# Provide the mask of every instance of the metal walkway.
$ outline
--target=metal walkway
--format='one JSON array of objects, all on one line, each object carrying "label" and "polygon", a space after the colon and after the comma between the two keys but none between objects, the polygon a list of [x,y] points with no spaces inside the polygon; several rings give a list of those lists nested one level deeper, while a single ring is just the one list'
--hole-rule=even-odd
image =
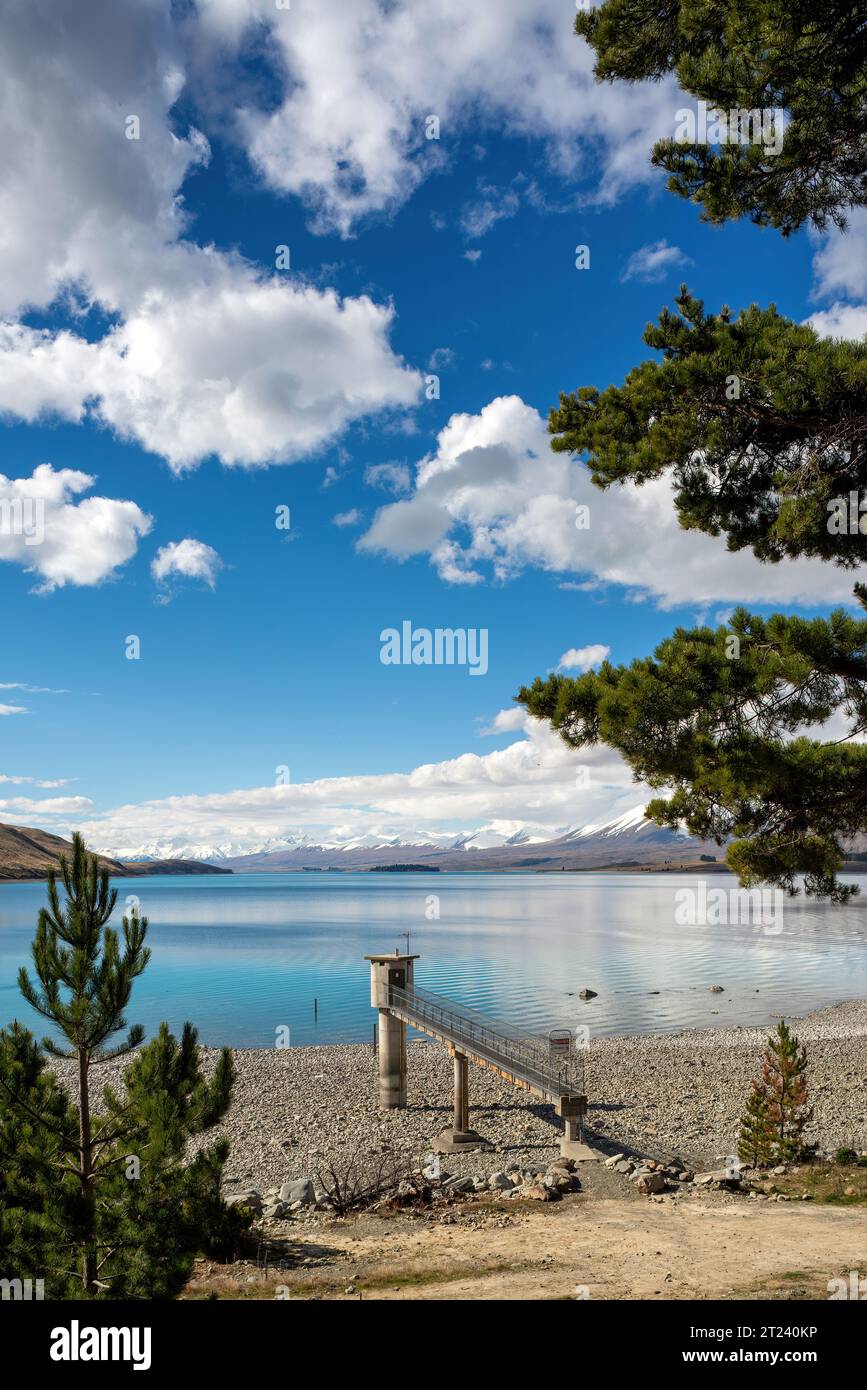
[{"label": "metal walkway", "polygon": [[479,1065],[492,1069],[509,1082],[555,1104],[566,1098],[584,1096],[583,1060],[571,1044],[566,1055],[554,1056],[549,1038],[521,1037],[509,1033],[504,1024],[496,1026],[474,1011],[435,994],[417,989],[407,990],[393,984],[384,985],[378,1005],[400,1020],[442,1042]]}]

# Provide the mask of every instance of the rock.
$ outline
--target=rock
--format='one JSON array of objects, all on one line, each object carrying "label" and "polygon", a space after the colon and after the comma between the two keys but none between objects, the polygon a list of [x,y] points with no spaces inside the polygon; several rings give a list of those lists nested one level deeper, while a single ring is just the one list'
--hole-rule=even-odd
[{"label": "rock", "polygon": [[588,1000],[597,997],[597,992],[588,988],[584,988],[579,993],[579,998],[583,1000]]},{"label": "rock", "polygon": [[624,1153],[618,1153],[613,1155],[604,1161],[604,1166],[611,1168],[614,1168],[619,1162],[624,1161]]},{"label": "rock", "polygon": [[284,1203],[277,1202],[272,1204],[266,1205],[263,1209],[262,1214],[265,1219],[277,1219],[283,1216],[285,1211]]},{"label": "rock", "polygon": [[496,1172],[488,1179],[487,1186],[492,1190],[511,1190],[514,1184],[510,1178],[503,1172]]},{"label": "rock", "polygon": [[713,985],[709,988],[709,992],[716,994],[724,992],[724,987],[717,985]]},{"label": "rock", "polygon": [[262,1209],[263,1203],[260,1194],[255,1190],[249,1190],[239,1193],[231,1194],[226,1197],[226,1204],[231,1206],[238,1205],[243,1205],[248,1207],[252,1211],[259,1213]]},{"label": "rock", "polygon": [[454,1193],[464,1193],[473,1190],[473,1179],[470,1177],[454,1176],[442,1183],[442,1190]]},{"label": "rock", "polygon": [[308,1178],[302,1178],[297,1180],[287,1182],[282,1185],[279,1192],[279,1197],[282,1202],[289,1204],[300,1202],[305,1205],[315,1205],[317,1198],[312,1179]]},{"label": "rock", "polygon": [[553,1201],[560,1200],[560,1194],[556,1189],[547,1187],[542,1184],[538,1184],[529,1188],[526,1193],[527,1197],[535,1200],[548,1201]]},{"label": "rock", "polygon": [[657,1172],[649,1172],[641,1175],[638,1180],[637,1187],[640,1192],[647,1194],[656,1194],[665,1191],[665,1181],[662,1175]]}]

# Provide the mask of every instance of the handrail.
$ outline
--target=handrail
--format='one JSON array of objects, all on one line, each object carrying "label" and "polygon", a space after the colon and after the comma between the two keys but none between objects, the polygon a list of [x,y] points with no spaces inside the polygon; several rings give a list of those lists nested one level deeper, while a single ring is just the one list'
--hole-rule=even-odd
[{"label": "handrail", "polygon": [[388,1002],[379,1006],[394,1008],[408,1016],[408,1021],[428,1024],[450,1041],[467,1047],[494,1064],[509,1070],[520,1079],[555,1097],[576,1092],[580,1088],[573,1084],[574,1055],[570,1049],[569,1059],[556,1068],[551,1062],[546,1040],[511,1035],[498,1028],[493,1028],[485,1018],[471,1010],[458,1011],[453,1001],[426,991],[408,991],[390,983],[386,986]]}]

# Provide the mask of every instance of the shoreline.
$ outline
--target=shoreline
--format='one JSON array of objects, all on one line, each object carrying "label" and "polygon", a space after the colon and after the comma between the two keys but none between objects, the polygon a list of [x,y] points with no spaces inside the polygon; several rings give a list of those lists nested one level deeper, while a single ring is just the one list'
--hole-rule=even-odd
[{"label": "shoreline", "polygon": [[[389,1111],[379,1110],[377,1061],[370,1043],[316,1044],[282,1049],[232,1049],[237,1076],[229,1115],[198,1141],[203,1147],[224,1136],[232,1145],[225,1178],[226,1191],[264,1190],[316,1174],[327,1166],[396,1149],[414,1162],[426,1159],[433,1136],[452,1122],[452,1061],[441,1044],[418,1041],[407,1045],[407,1108]],[[589,1141],[604,1152],[622,1151],[660,1159],[677,1155],[698,1170],[717,1168],[721,1156],[735,1152],[739,1122],[770,1028],[698,1029],[671,1034],[638,1034],[594,1039],[584,1052]],[[830,1154],[843,1145],[867,1150],[867,999],[843,1002],[788,1021],[807,1048],[809,1099],[815,1113],[805,1137]],[[490,1071],[471,1065],[469,1077],[470,1125],[491,1142],[490,1151],[448,1156],[448,1171],[461,1175],[492,1174],[510,1164],[547,1166],[558,1153],[561,1128],[551,1106],[514,1088]],[[99,1085],[120,1080],[122,1062],[101,1064],[95,1078]],[[74,1090],[72,1064],[53,1063],[57,1074]],[[214,1065],[219,1048],[201,1047],[207,1069]]]}]

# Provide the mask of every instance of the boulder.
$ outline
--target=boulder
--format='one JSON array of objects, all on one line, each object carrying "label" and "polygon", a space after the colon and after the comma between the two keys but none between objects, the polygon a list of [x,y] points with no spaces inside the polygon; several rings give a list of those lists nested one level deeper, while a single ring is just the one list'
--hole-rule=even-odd
[{"label": "boulder", "polygon": [[288,1204],[299,1202],[305,1205],[314,1205],[317,1199],[312,1178],[302,1178],[293,1181],[289,1181],[283,1184],[279,1192],[279,1198],[281,1202]]},{"label": "boulder", "polygon": [[542,1201],[551,1201],[560,1200],[560,1194],[556,1189],[548,1187],[543,1184],[536,1184],[528,1189],[525,1195],[529,1198]]},{"label": "boulder", "polygon": [[464,1193],[473,1190],[474,1182],[472,1177],[453,1176],[442,1183],[442,1190],[453,1193]]},{"label": "boulder", "polygon": [[657,1172],[648,1172],[642,1174],[638,1179],[637,1186],[638,1190],[647,1195],[660,1193],[665,1190],[665,1181],[662,1175]]},{"label": "boulder", "polygon": [[583,988],[579,993],[579,998],[583,1000],[588,1000],[597,997],[597,992],[587,988]]},{"label": "boulder", "polygon": [[511,1178],[502,1172],[496,1172],[488,1179],[487,1186],[492,1190],[510,1190],[514,1185]]},{"label": "boulder", "polygon": [[225,1198],[226,1204],[230,1206],[239,1205],[247,1206],[250,1210],[259,1213],[262,1209],[263,1203],[262,1198],[258,1191],[250,1189],[239,1193],[230,1194]]}]

